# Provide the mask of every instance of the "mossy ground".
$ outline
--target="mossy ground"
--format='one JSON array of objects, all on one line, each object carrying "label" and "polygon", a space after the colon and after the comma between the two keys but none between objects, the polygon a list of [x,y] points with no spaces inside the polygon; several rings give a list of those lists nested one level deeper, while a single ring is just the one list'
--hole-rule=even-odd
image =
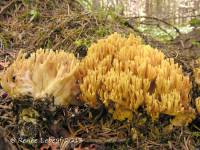
[{"label": "mossy ground", "polygon": [[[67,108],[62,108],[54,106],[50,98],[40,102],[33,102],[31,98],[24,98],[14,101],[2,94],[0,101],[0,125],[1,129],[4,134],[0,134],[0,143],[4,143],[4,147],[23,149],[23,148],[34,149],[46,148],[69,149],[76,145],[81,149],[78,142],[67,143],[69,139],[73,140],[78,137],[83,139],[81,146],[96,149],[191,149],[200,148],[200,116],[188,127],[174,128],[168,131],[165,125],[169,123],[170,117],[163,115],[157,123],[152,123],[150,118],[142,111],[136,115],[132,122],[124,121],[125,122],[114,121],[104,108],[92,109],[85,105],[79,106],[71,106]],[[20,49],[25,49],[26,52],[30,53],[39,48],[63,49],[67,51],[71,51],[78,57],[84,57],[91,43],[111,33],[116,32],[127,34],[133,33],[138,35],[144,35],[140,33],[124,19],[116,19],[116,15],[112,20],[108,14],[104,14],[86,13],[80,5],[72,0],[33,1],[25,0],[19,1],[15,0],[5,1],[0,1],[1,10],[0,13],[0,50],[1,62],[0,67],[3,68],[8,65],[5,61],[12,61]],[[168,44],[164,44],[144,36],[143,37],[145,42],[161,49],[166,55],[166,57],[173,57],[177,62],[183,66],[185,73],[190,75],[192,80],[192,72],[193,64],[197,51],[198,43],[191,41],[193,48],[189,47],[183,47],[182,43],[185,40],[180,37]],[[45,143],[29,141],[22,142],[22,139],[47,139],[50,137],[59,138],[68,138],[68,140],[64,140],[59,144],[54,144],[45,145]],[[191,96],[194,105],[194,98],[199,95],[197,89],[194,85]],[[11,139],[22,137],[17,140],[11,145]],[[28,113],[23,109],[28,108]]]}]

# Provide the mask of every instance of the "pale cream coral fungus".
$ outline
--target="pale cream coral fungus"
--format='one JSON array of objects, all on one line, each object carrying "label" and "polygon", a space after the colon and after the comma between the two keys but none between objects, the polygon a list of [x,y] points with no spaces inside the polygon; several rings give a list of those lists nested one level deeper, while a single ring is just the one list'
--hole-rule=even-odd
[{"label": "pale cream coral fungus", "polygon": [[140,39],[136,38],[131,34],[127,39],[116,33],[105,39],[100,40],[89,48],[88,54],[80,65],[79,75],[80,84],[83,100],[84,101],[92,106],[97,106],[96,98],[99,97],[99,98],[113,115],[114,119],[122,120],[126,118],[130,120],[132,116],[132,112],[137,112],[138,107],[143,107],[152,118],[154,121],[158,118],[160,113],[167,114],[176,117],[171,121],[175,125],[183,125],[192,121],[195,116],[195,112],[190,106],[189,92],[191,87],[189,80],[189,78],[183,75],[181,67],[174,63],[173,59],[166,59],[162,52],[147,45],[143,45]]},{"label": "pale cream coral fungus", "polygon": [[1,78],[1,84],[4,89],[10,97],[16,98],[22,96],[31,96],[36,99],[41,98],[48,96],[53,96],[55,99],[55,104],[62,105],[68,105],[72,96],[78,92],[78,87],[76,84],[76,80],[74,75],[78,67],[79,62],[74,55],[63,51],[62,50],[58,51],[39,49],[28,58],[25,58],[25,54],[21,52],[19,53],[17,58],[12,65],[7,68],[4,72]]}]

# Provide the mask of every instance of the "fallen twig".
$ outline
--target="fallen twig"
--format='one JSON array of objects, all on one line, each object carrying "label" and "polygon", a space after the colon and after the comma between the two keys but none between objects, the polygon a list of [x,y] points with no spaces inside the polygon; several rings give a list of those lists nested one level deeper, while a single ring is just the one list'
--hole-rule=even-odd
[{"label": "fallen twig", "polygon": [[89,143],[106,144],[105,143],[109,144],[107,143],[123,143],[129,140],[129,138],[122,138],[120,139],[116,137],[117,138],[113,137],[115,138],[110,138],[105,140],[99,139],[85,139],[84,142]]},{"label": "fallen twig", "polygon": [[0,14],[1,15],[7,10],[17,1],[19,0],[13,0],[10,2],[5,6],[1,9]]},{"label": "fallen twig", "polygon": [[155,17],[143,16],[139,16],[135,17],[129,17],[126,19],[134,19],[132,20],[142,18],[155,20],[163,23],[166,25],[173,27],[178,34],[180,35],[181,33],[179,29],[173,25],[161,19]]},{"label": "fallen twig", "polygon": [[12,108],[13,107],[2,105],[0,105],[0,109],[7,109],[11,110]]}]

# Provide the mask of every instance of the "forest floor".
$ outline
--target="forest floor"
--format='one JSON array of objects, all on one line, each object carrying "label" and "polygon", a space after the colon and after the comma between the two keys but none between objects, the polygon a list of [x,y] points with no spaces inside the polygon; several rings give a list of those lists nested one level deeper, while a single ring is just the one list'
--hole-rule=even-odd
[{"label": "forest floor", "polygon": [[[200,148],[200,119],[199,115],[188,127],[175,127],[168,132],[166,125],[170,119],[168,116],[161,116],[157,123],[147,123],[151,120],[143,113],[136,115],[134,121],[130,122],[126,121],[122,122],[113,120],[111,116],[102,108],[96,110],[86,106],[71,106],[67,108],[56,107],[48,99],[43,102],[38,102],[32,101],[32,98],[23,98],[17,101],[11,100],[1,89],[0,108],[0,149],[54,149],[94,150],[113,149],[182,149],[188,150]],[[109,17],[102,13],[88,13],[84,12],[80,5],[74,1],[66,0],[38,1],[4,0],[0,2],[0,69],[2,70],[8,66],[14,59],[20,49],[24,49],[28,53],[34,52],[37,48],[43,48],[62,49],[70,51],[80,58],[86,56],[88,46],[93,42],[114,32],[118,32],[127,35],[131,33],[142,36],[145,43],[150,45],[163,51],[167,57],[174,58],[176,62],[182,65],[185,73],[193,79],[192,69],[195,65],[194,61],[200,54],[200,30],[196,29],[187,34],[180,35],[175,39],[167,43],[162,43],[144,35],[136,30],[128,21],[114,16]],[[194,99],[200,95],[194,87],[191,93],[194,106]]]}]

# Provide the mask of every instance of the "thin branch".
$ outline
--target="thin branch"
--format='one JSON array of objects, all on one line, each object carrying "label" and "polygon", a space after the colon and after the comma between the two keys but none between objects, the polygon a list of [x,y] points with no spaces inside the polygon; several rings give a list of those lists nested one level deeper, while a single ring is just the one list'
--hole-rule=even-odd
[{"label": "thin branch", "polygon": [[122,139],[118,138],[112,137],[114,138],[104,139],[85,139],[84,142],[89,143],[106,144],[104,143],[124,143],[128,141],[130,139],[126,138],[120,138]]},{"label": "thin branch", "polygon": [[173,25],[161,19],[155,17],[143,16],[138,16],[134,17],[127,17],[127,19],[134,19],[132,20],[137,19],[138,19],[142,18],[155,20],[163,23],[166,25],[173,27],[178,34],[180,35],[181,33],[179,29]]},{"label": "thin branch", "polygon": [[1,105],[0,104],[0,109],[7,109],[11,110],[13,108],[11,106]]},{"label": "thin branch", "polygon": [[174,37],[163,28],[158,24],[157,23],[157,27],[162,31],[168,35],[171,39],[174,39]]},{"label": "thin branch", "polygon": [[13,0],[11,1],[5,6],[1,9],[0,14],[1,15],[13,5],[17,0]]},{"label": "thin branch", "polygon": [[125,21],[124,24],[125,26],[130,28],[135,32],[139,34],[139,36],[143,37],[146,41],[145,35],[136,28],[135,29],[134,25],[132,25],[129,21]]}]

